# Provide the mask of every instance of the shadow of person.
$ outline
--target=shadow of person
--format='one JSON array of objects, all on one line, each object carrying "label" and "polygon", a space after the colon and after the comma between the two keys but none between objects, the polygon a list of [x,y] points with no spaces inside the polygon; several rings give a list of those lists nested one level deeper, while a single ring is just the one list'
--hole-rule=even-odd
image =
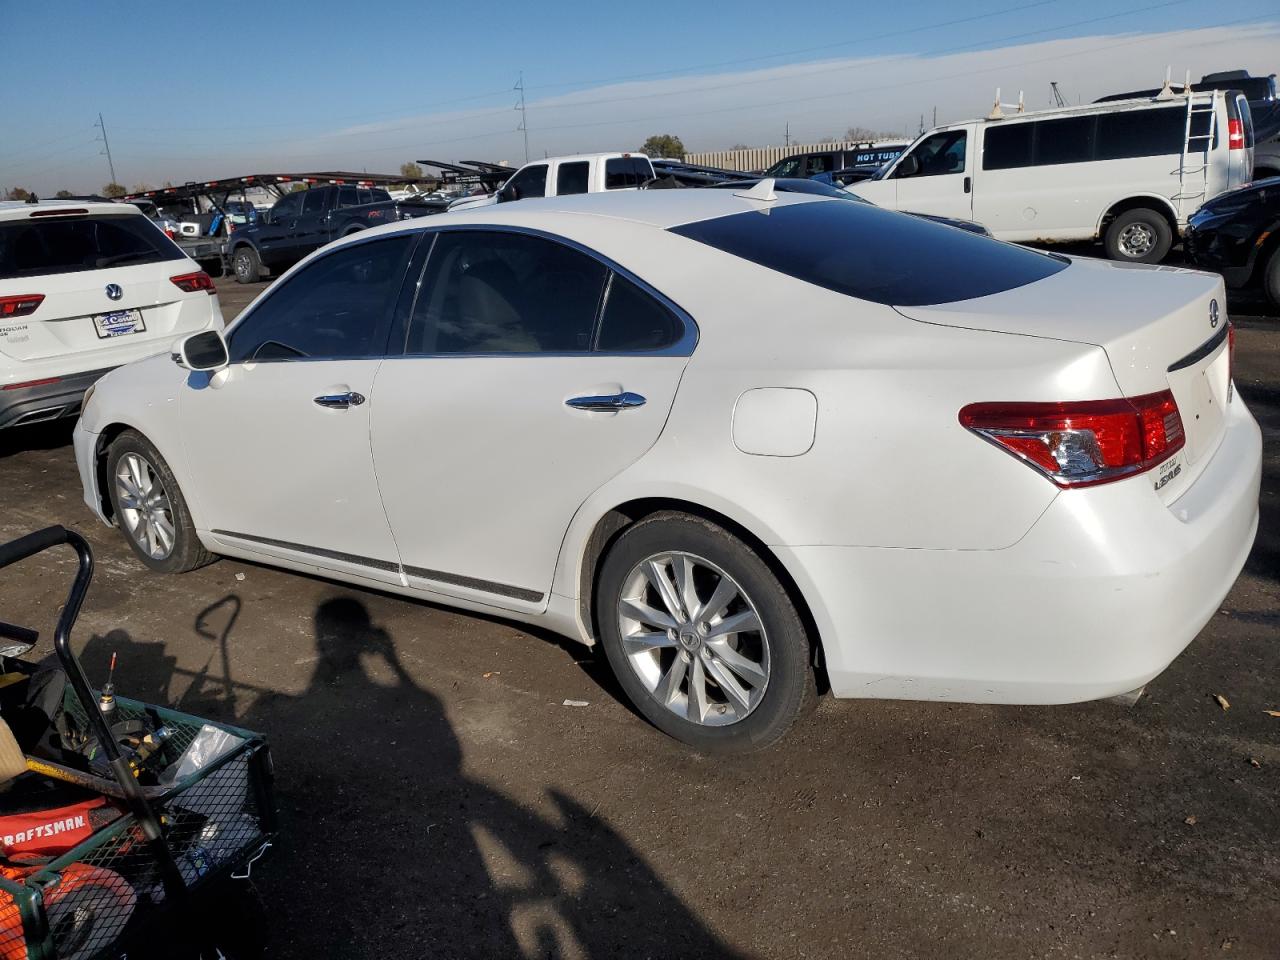
[{"label": "shadow of person", "polygon": [[260,867],[264,894],[277,919],[273,952],[284,957],[405,958],[437,957],[464,958],[724,957],[732,955],[613,829],[566,797],[553,794],[551,815],[537,813],[462,773],[462,750],[437,696],[417,684],[402,664],[390,635],[371,620],[364,603],[345,596],[324,601],[315,613],[316,663],[305,693],[262,695],[240,721],[267,734],[273,745],[282,828],[281,842]]}]

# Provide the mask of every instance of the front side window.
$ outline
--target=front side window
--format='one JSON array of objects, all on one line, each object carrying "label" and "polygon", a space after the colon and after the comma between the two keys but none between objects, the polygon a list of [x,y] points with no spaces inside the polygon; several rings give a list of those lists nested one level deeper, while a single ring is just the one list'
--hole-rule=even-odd
[{"label": "front side window", "polygon": [[574,162],[560,164],[557,171],[557,195],[563,196],[567,195],[587,193],[589,189],[589,161],[576,161]]},{"label": "front side window", "polygon": [[274,205],[271,214],[273,222],[295,217],[301,212],[303,199],[303,192],[294,192],[283,198]]},{"label": "front side window", "polygon": [[25,219],[0,221],[0,279],[77,272],[104,268],[115,265],[132,265],[184,259],[184,254],[145,216],[138,214],[109,214],[84,217]]},{"label": "front side window", "polygon": [[344,207],[354,206],[360,203],[358,192],[354,186],[343,186],[339,188],[337,206]]},{"label": "front side window", "polygon": [[279,360],[369,358],[383,355],[392,312],[416,234],[405,234],[344,246],[308,265],[276,288],[231,331],[228,337],[231,362]]},{"label": "front side window", "polygon": [[535,164],[516,173],[503,189],[502,193],[510,195],[510,199],[516,200],[546,196],[547,164]]},{"label": "front side window", "polygon": [[894,176],[909,176],[922,177],[963,173],[965,169],[965,156],[967,145],[966,130],[953,130],[934,134],[921,141],[911,153],[918,161],[918,171],[907,175],[900,164]]},{"label": "front side window", "polygon": [[326,191],[322,189],[315,188],[306,190],[303,194],[303,202],[302,213],[305,215],[319,215],[323,213],[325,208]]},{"label": "front side window", "polygon": [[439,234],[431,251],[410,326],[406,349],[409,354],[488,354],[587,353],[591,348],[591,339],[608,271],[600,262],[565,245],[547,239],[521,234],[480,231],[447,231]]}]

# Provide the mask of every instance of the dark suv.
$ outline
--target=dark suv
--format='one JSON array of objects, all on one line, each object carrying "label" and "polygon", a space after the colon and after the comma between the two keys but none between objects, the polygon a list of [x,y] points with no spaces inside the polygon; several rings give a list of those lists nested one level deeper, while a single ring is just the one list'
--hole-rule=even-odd
[{"label": "dark suv", "polygon": [[883,164],[895,158],[909,145],[905,142],[898,144],[861,144],[851,148],[834,146],[829,150],[800,153],[780,160],[764,171],[763,177],[815,179],[828,183],[840,180],[838,174],[843,171],[860,168],[874,170]]}]

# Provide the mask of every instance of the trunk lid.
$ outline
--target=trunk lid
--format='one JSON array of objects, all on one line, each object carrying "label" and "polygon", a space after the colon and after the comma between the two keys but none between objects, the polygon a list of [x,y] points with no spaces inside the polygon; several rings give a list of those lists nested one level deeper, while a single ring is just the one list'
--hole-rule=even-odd
[{"label": "trunk lid", "polygon": [[[1177,267],[1147,267],[1074,257],[1069,268],[1045,279],[988,297],[946,304],[895,308],[903,315],[922,322],[1095,345],[1105,350],[1121,396],[1133,397],[1170,389],[1174,396],[1186,435],[1186,447],[1146,475],[1168,504],[1191,484],[1217,448],[1225,431],[1225,406],[1230,400],[1226,296],[1221,277]],[[1056,400],[1055,396],[1029,397],[981,396],[974,400]]]}]

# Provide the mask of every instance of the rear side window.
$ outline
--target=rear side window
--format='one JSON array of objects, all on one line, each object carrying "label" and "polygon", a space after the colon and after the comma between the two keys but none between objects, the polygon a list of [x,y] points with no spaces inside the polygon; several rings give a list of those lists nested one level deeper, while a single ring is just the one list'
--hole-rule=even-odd
[{"label": "rear side window", "polygon": [[390,195],[385,189],[373,188],[368,191],[370,199],[365,202],[389,202],[391,199]]},{"label": "rear side window", "polygon": [[339,188],[338,203],[339,207],[355,206],[360,202],[356,188],[352,186],[343,186]]},{"label": "rear side window", "polygon": [[1035,164],[1040,165],[1051,165],[1092,161],[1094,154],[1095,115],[1084,115],[1036,122]]},{"label": "rear side window", "polygon": [[589,161],[577,161],[569,163],[560,164],[557,171],[557,195],[562,196],[567,195],[587,193],[589,189]]},{"label": "rear side window", "polygon": [[652,168],[647,158],[635,157],[609,158],[605,164],[605,186],[607,190],[638,187],[653,177]]},{"label": "rear side window", "polygon": [[409,330],[407,352],[411,354],[491,354],[588,353],[591,348],[591,339],[608,271],[602,263],[565,245],[546,239],[522,234],[471,230],[440,232],[431,251]]},{"label": "rear side window", "polygon": [[1002,170],[1030,166],[1032,162],[1032,154],[1034,123],[1020,123],[1007,126],[991,126],[984,131],[982,165],[984,170]]},{"label": "rear side window", "polygon": [[0,222],[0,279],[79,272],[109,267],[181,260],[186,256],[146,217],[138,214],[109,214],[62,219],[28,219]]},{"label": "rear side window", "polygon": [[781,205],[765,214],[746,212],[671,228],[671,232],[705,244],[795,278],[846,295],[873,302],[904,306],[939,304],[987,296],[1041,280],[1066,268],[1066,261],[913,216],[891,212],[870,205],[831,200],[818,200]]},{"label": "rear side window", "polygon": [[[1181,154],[1186,126],[1186,108],[1162,107],[1148,110],[1135,110],[1100,114],[1098,120],[1096,159],[1105,160]],[[1195,119],[1199,128],[1207,118],[1209,114],[1197,114]]]}]

